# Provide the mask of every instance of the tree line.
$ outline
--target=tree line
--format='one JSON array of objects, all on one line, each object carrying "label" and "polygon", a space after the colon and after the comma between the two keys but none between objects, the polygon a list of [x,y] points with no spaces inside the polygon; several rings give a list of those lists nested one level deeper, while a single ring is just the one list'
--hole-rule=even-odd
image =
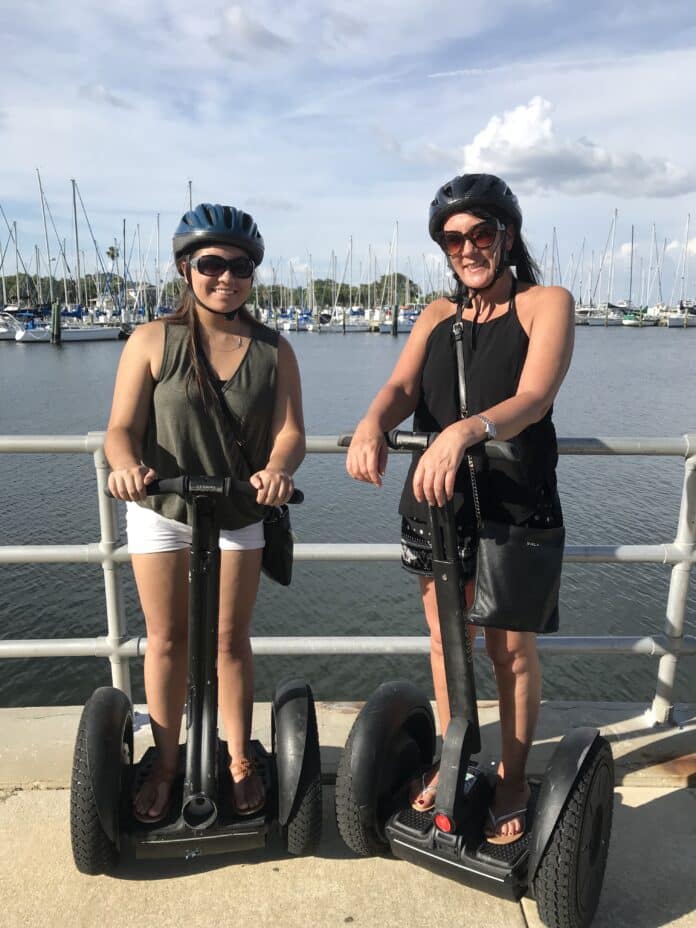
[{"label": "tree line", "polygon": [[[317,278],[306,285],[289,287],[278,283],[270,284],[260,279],[254,282],[250,303],[261,308],[279,310],[292,306],[305,308],[328,309],[335,305],[344,308],[351,306],[375,307],[400,305],[422,305],[441,295],[437,293],[423,294],[420,286],[406,275],[400,273],[381,276],[372,282],[352,285],[329,278]],[[54,303],[76,305],[80,302],[86,307],[98,300],[106,298],[111,300],[115,306],[127,305],[155,309],[157,304],[157,290],[153,284],[142,284],[139,288],[136,282],[111,272],[97,274],[89,273],[81,274],[79,292],[76,280],[72,277],[39,277],[25,273],[3,277],[1,299],[5,305],[23,304],[28,307],[50,307],[51,282]],[[178,304],[185,286],[181,277],[162,283],[160,303],[172,307]]]}]

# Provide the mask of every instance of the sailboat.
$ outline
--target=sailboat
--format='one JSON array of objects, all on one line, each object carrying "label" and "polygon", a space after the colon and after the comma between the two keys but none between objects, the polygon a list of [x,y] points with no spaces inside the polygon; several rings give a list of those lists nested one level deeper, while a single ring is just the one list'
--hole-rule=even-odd
[{"label": "sailboat", "polygon": [[678,306],[665,312],[663,316],[669,328],[683,328],[696,327],[696,313],[688,311],[693,307],[686,306],[685,297],[690,219],[690,214],[687,214],[686,226],[684,242],[681,259],[681,292]]},{"label": "sailboat", "polygon": [[[613,280],[615,236],[618,211],[615,208],[610,234],[611,243],[610,248],[610,261],[606,303],[600,303],[597,309],[587,315],[587,323],[591,326],[618,326],[622,324],[623,314],[618,306],[611,303]],[[601,291],[601,273],[607,248],[602,257],[598,281]]]}]

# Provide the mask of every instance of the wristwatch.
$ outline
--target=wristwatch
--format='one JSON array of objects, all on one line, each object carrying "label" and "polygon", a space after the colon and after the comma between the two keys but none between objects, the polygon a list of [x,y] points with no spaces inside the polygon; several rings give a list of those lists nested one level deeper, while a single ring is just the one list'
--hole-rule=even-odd
[{"label": "wristwatch", "polygon": [[485,429],[485,441],[495,440],[497,433],[496,427],[493,421],[483,414],[477,414],[476,417],[483,422]]}]

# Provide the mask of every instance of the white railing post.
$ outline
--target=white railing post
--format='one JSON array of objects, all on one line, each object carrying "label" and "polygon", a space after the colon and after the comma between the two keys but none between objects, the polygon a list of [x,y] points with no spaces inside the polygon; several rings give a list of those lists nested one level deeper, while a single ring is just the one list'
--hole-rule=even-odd
[{"label": "white railing post", "polygon": [[[103,433],[88,433],[89,438],[99,438],[99,446],[93,451],[93,456],[97,480],[97,486],[100,528],[100,550],[102,554],[102,565],[104,577],[107,623],[107,640],[115,649],[126,640],[126,623],[119,564],[111,557],[119,542],[115,502],[106,496],[109,467],[103,448]],[[122,691],[131,699],[131,688],[129,659],[114,651],[109,655],[113,685]]]},{"label": "white railing post", "polygon": [[683,552],[684,560],[672,566],[666,611],[665,634],[671,646],[671,653],[663,655],[659,660],[656,690],[649,714],[653,724],[665,724],[673,721],[673,698],[679,652],[684,636],[684,626],[692,557],[696,544],[696,435],[686,435],[687,447],[684,478],[675,545]]}]

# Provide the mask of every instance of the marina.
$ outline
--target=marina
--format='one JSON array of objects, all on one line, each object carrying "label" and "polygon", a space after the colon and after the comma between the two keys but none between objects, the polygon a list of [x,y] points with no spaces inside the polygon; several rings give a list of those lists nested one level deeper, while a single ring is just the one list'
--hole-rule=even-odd
[{"label": "marina", "polygon": [[[28,4],[7,0],[4,87],[0,118],[5,166],[0,211],[0,897],[7,928],[117,928],[153,922],[186,928],[244,923],[274,928],[696,928],[696,428],[694,170],[688,157],[696,51],[696,4],[611,4],[380,4],[215,4],[203,13],[172,0],[152,14],[142,5]],[[461,603],[460,553],[452,505],[430,509],[433,584],[425,587],[402,564],[425,560],[419,530],[402,548],[400,508],[451,468],[435,451],[417,469],[411,456],[426,443],[406,418],[390,435],[376,487],[359,468],[367,407],[379,395],[395,416],[417,398],[416,426],[436,427],[469,405],[483,457],[457,473],[457,487],[477,513],[479,604],[488,551],[497,565],[516,549],[492,533],[496,507],[518,514],[506,537],[523,536],[524,568],[493,567],[500,594],[481,617],[497,630],[475,635]],[[248,590],[247,557],[218,557],[216,513],[238,509],[234,439],[262,458],[272,405],[270,465],[294,470],[292,585],[272,581],[272,522],[252,615],[219,591],[220,577]],[[164,474],[174,460],[214,453],[207,475],[164,479],[150,489],[192,524],[187,596],[184,555],[138,562],[135,532],[129,550],[125,504],[106,495],[107,483],[127,497],[145,426],[148,461]],[[445,317],[455,291],[475,317],[466,327],[444,317],[425,345],[430,304]],[[182,310],[160,361],[156,329],[136,330]],[[204,413],[191,420],[182,375],[202,386]],[[538,648],[498,631],[539,620]],[[550,596],[539,561],[551,547]],[[275,332],[256,333],[240,305]],[[532,421],[522,441],[504,437]]]}]

